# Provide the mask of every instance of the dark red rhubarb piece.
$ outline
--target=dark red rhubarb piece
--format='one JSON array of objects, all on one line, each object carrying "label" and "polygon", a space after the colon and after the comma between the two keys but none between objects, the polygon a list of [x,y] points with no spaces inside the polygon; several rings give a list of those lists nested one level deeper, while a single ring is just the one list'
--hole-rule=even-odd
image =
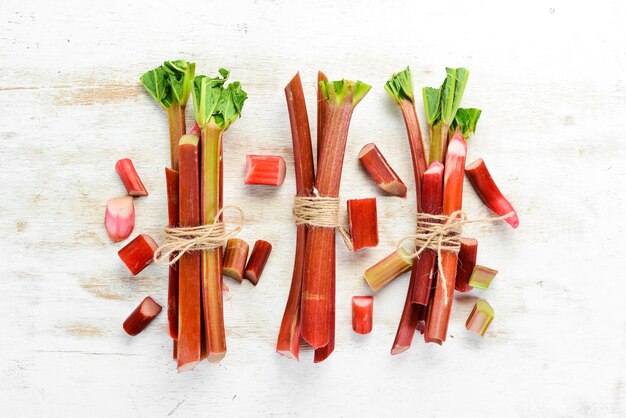
[{"label": "dark red rhubarb piece", "polygon": [[280,186],[284,181],[286,170],[286,165],[284,160],[281,156],[265,155],[247,155],[246,160],[246,167],[245,184],[267,185],[274,186]]},{"label": "dark red rhubarb piece", "polygon": [[359,154],[359,159],[370,175],[381,189],[389,194],[405,198],[407,190],[406,186],[389,164],[375,144],[371,143],[363,147]]},{"label": "dark red rhubarb piece", "polygon": [[371,332],[373,324],[373,303],[374,301],[373,296],[352,296],[352,327],[355,332],[361,334],[367,334]]},{"label": "dark red rhubarb piece", "polygon": [[458,254],[457,270],[455,284],[455,289],[460,292],[467,292],[473,289],[469,284],[469,281],[476,265],[478,240],[471,238],[460,238],[460,250]]},{"label": "dark red rhubarb piece", "polygon": [[519,227],[519,219],[515,210],[508,200],[504,197],[490,174],[484,161],[479,158],[470,164],[465,168],[465,172],[474,189],[486,206],[499,216],[512,215],[503,219],[514,228]]},{"label": "dark red rhubarb piece", "polygon": [[148,193],[137,173],[131,160],[127,158],[121,159],[116,163],[115,168],[126,189],[129,196],[147,196]]},{"label": "dark red rhubarb piece", "polygon": [[128,335],[135,336],[145,329],[150,322],[161,312],[162,308],[159,304],[155,302],[152,298],[148,296],[139,304],[123,323],[123,328]]},{"label": "dark red rhubarb piece", "polygon": [[355,252],[363,248],[378,246],[378,230],[377,217],[376,198],[367,198],[365,199],[352,199],[347,201],[347,209],[350,227],[350,232],[353,248]]},{"label": "dark red rhubarb piece", "polygon": [[263,240],[257,240],[254,245],[251,255],[246,267],[244,275],[246,279],[256,286],[261,276],[270,255],[273,246],[268,242]]},{"label": "dark red rhubarb piece", "polygon": [[[311,196],[314,180],[314,170],[312,148],[309,123],[301,80],[298,72],[285,88],[285,92],[291,128],[293,148],[296,185],[296,194],[300,196]],[[277,339],[276,351],[280,354],[296,360],[299,360],[300,332],[300,312],[302,281],[304,265],[304,257],[308,227],[303,224],[296,227],[296,242],[293,272],[289,294]],[[321,115],[320,110],[322,103],[318,102],[318,127]],[[318,78],[323,76],[319,72]]]},{"label": "dark red rhubarb piece", "polygon": [[[178,337],[178,303],[179,281],[179,266],[177,262],[169,266],[168,277],[168,304],[167,309],[168,321],[168,325],[170,337],[176,340]],[[179,174],[176,170],[166,167],[165,169],[168,212],[168,227],[176,227],[179,223]]]},{"label": "dark red rhubarb piece", "polygon": [[118,255],[128,268],[133,275],[136,275],[140,272],[152,262],[154,253],[158,247],[156,243],[152,238],[145,234],[140,234],[123,248],[118,251]]},{"label": "dark red rhubarb piece", "polygon": [[[201,253],[197,251],[185,252],[179,260],[179,313],[178,336],[178,371],[191,370],[200,361],[201,351],[201,293],[200,270]],[[179,148],[180,186],[180,227],[189,227],[198,226],[200,222],[200,189],[198,136],[192,135],[184,135],[180,141]]]}]

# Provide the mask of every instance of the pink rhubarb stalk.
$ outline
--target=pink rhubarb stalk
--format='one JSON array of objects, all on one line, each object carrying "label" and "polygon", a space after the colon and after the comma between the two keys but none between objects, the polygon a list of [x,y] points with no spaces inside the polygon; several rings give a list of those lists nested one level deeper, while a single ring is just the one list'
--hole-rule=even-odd
[{"label": "pink rhubarb stalk", "polygon": [[[435,293],[428,321],[428,325],[425,335],[425,342],[434,342],[441,345],[445,340],[452,306],[458,257],[456,253],[443,251],[441,255],[441,266],[436,283]],[[467,147],[463,138],[458,131],[449,142],[446,156],[444,180],[443,214],[448,216],[462,208],[462,197],[465,162]]]},{"label": "pink rhubarb stalk", "polygon": [[504,197],[490,174],[484,161],[479,158],[466,167],[465,172],[474,189],[486,206],[499,216],[512,215],[504,219],[514,228],[519,227],[519,219],[515,210],[508,200]]},{"label": "pink rhubarb stalk", "polygon": [[112,242],[119,242],[129,237],[134,227],[135,221],[135,212],[133,198],[129,196],[125,196],[123,197],[110,199],[107,203],[105,214],[105,228],[109,237]]}]

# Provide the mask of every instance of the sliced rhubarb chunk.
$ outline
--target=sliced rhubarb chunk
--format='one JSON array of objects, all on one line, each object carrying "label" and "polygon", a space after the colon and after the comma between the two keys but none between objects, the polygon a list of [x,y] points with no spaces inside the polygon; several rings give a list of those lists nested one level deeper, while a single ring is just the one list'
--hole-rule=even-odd
[{"label": "sliced rhubarb chunk", "polygon": [[236,280],[242,282],[249,250],[249,246],[244,240],[233,238],[228,240],[224,257],[223,266],[223,274]]},{"label": "sliced rhubarb chunk", "polygon": [[279,156],[265,155],[247,155],[246,160],[246,165],[245,169],[246,173],[245,178],[245,184],[280,186],[284,180],[286,172],[286,164],[283,158]]},{"label": "sliced rhubarb chunk", "polygon": [[376,198],[367,198],[365,199],[353,199],[347,201],[347,209],[350,226],[350,232],[353,248],[355,252],[363,248],[378,246],[378,231]]},{"label": "sliced rhubarb chunk", "polygon": [[145,329],[150,322],[162,311],[162,307],[150,297],[148,296],[139,304],[123,323],[123,328],[128,335],[135,336]]},{"label": "sliced rhubarb chunk", "polygon": [[129,196],[147,196],[148,193],[137,173],[131,160],[127,158],[121,159],[116,163],[115,168],[126,189]]},{"label": "sliced rhubarb chunk", "polygon": [[471,238],[460,238],[460,249],[458,255],[457,269],[455,285],[455,289],[460,292],[467,292],[473,289],[469,284],[470,279],[476,265],[478,240]]},{"label": "sliced rhubarb chunk", "polygon": [[381,189],[389,194],[405,198],[407,190],[406,186],[389,164],[375,144],[371,143],[364,146],[359,153],[359,159],[370,175]]},{"label": "sliced rhubarb chunk", "polygon": [[389,255],[365,271],[364,276],[367,283],[374,292],[377,292],[397,277],[412,268],[413,260],[410,255],[402,247]]},{"label": "sliced rhubarb chunk", "polygon": [[487,301],[479,299],[475,305],[466,322],[466,329],[483,336],[492,321],[494,317],[494,311]]},{"label": "sliced rhubarb chunk", "polygon": [[145,234],[140,234],[117,253],[121,259],[126,265],[132,274],[136,275],[140,272],[152,262],[154,253],[158,247],[156,243],[152,238]]},{"label": "sliced rhubarb chunk", "polygon": [[473,270],[472,274],[469,280],[469,285],[484,290],[489,288],[490,284],[495,277],[499,271],[480,265],[476,265]]},{"label": "sliced rhubarb chunk", "polygon": [[352,296],[352,327],[355,332],[361,334],[367,334],[372,331],[373,321],[373,303],[374,301],[373,296]]},{"label": "sliced rhubarb chunk", "polygon": [[129,196],[125,196],[123,197],[110,199],[107,203],[105,214],[105,228],[110,239],[114,242],[119,242],[129,237],[133,230],[135,222],[135,212],[133,198]]},{"label": "sliced rhubarb chunk", "polygon": [[254,246],[245,270],[244,277],[256,286],[262,274],[272,250],[272,246],[269,242],[262,240],[257,240]]}]

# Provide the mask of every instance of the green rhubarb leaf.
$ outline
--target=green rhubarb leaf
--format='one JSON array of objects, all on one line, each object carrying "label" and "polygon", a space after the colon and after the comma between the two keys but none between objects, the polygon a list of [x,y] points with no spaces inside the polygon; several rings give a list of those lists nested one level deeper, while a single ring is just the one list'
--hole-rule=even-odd
[{"label": "green rhubarb leaf", "polygon": [[455,116],[460,104],[469,75],[469,71],[464,68],[446,68],[447,75],[441,87],[441,118],[444,125],[450,126]]},{"label": "green rhubarb leaf", "polygon": [[451,126],[450,132],[452,133],[459,129],[460,132],[464,139],[468,139],[471,135],[475,133],[476,127],[481,114],[481,110],[474,108],[459,108],[456,113],[454,120]]},{"label": "green rhubarb leaf", "polygon": [[213,120],[221,129],[226,130],[241,114],[244,102],[247,98],[247,94],[242,88],[240,82],[234,82],[225,87],[224,86],[229,75],[229,71],[225,69],[219,69],[220,77],[196,76],[193,85],[193,97],[196,120],[201,128]]},{"label": "green rhubarb leaf", "polygon": [[140,77],[141,83],[156,102],[160,104],[165,109],[169,109],[173,102],[173,95],[168,80],[168,74],[163,67],[158,67],[147,72]]},{"label": "green rhubarb leaf", "polygon": [[402,100],[407,100],[414,101],[414,90],[412,74],[408,66],[404,71],[394,74],[386,83],[384,87],[388,94],[399,104]]},{"label": "green rhubarb leaf", "polygon": [[185,107],[192,89],[195,72],[195,63],[191,63],[183,60],[177,60],[175,61],[166,61],[163,66],[168,76],[168,83],[170,86],[172,93],[174,102],[179,104]]},{"label": "green rhubarb leaf", "polygon": [[371,86],[360,81],[352,81],[343,79],[338,81],[320,81],[320,89],[324,98],[328,102],[339,106],[343,104],[347,99],[351,99],[351,105],[356,106],[365,96],[371,88]]},{"label": "green rhubarb leaf", "polygon": [[433,126],[440,118],[440,96],[441,90],[436,88],[428,87],[422,88],[424,106],[428,124],[429,126]]}]

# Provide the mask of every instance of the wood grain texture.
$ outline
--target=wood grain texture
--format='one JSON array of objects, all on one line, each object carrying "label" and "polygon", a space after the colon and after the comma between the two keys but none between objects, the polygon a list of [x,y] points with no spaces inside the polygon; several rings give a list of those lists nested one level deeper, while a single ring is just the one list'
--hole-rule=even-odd
[{"label": "wood grain texture", "polygon": [[[360,1],[305,3],[263,0],[204,3],[182,0],[174,7],[141,1],[63,2],[4,0],[0,6],[0,273],[2,280],[0,367],[0,416],[323,416],[408,416],[418,411],[425,416],[626,416],[626,282],[618,264],[624,259],[626,146],[621,134],[626,105],[626,55],[622,44],[626,8],[620,1],[589,3],[561,1],[438,3]],[[152,265],[133,278],[115,254],[124,243],[111,244],[102,225],[106,200],[125,193],[113,167],[118,158],[131,157],[151,196],[136,199],[136,233],[147,233],[160,242],[167,217],[163,168],[169,161],[166,116],[138,85],[139,74],[164,60],[181,57],[197,62],[198,72],[214,74],[220,66],[228,67],[249,93],[243,116],[225,135],[225,203],[245,207],[249,219],[241,237],[250,243],[259,238],[270,241],[275,248],[258,287],[228,281],[233,297],[224,302],[229,354],[219,366],[204,364],[191,373],[177,375],[163,313],[140,336],[127,337],[120,324],[146,295],[165,305],[168,270]],[[410,64],[418,87],[440,84],[446,66],[467,66],[472,71],[463,104],[484,109],[477,134],[470,142],[468,160],[483,157],[499,185],[518,211],[522,225],[514,232],[506,224],[469,228],[466,235],[480,239],[479,262],[501,271],[490,289],[456,297],[446,346],[419,344],[400,356],[389,356],[408,281],[407,274],[376,295],[374,332],[364,337],[351,332],[350,296],[369,293],[361,275],[366,268],[391,251],[399,237],[413,230],[415,199],[407,139],[400,112],[382,88],[389,75]],[[332,80],[343,76],[368,82],[375,86],[354,113],[348,142],[341,195],[344,199],[378,197],[380,247],[350,255],[337,239],[337,349],[327,362],[313,366],[312,351],[303,352],[298,364],[273,352],[291,277],[295,235],[289,206],[295,189],[289,122],[282,87],[300,69],[311,118],[314,122],[316,71],[322,68]],[[358,150],[375,141],[410,190],[406,199],[382,196],[357,161]],[[246,153],[281,154],[288,163],[287,179],[281,188],[243,186],[244,164]],[[464,331],[464,322],[477,296],[488,298],[497,316],[483,339]],[[466,182],[466,210],[479,217],[488,213]]]}]

